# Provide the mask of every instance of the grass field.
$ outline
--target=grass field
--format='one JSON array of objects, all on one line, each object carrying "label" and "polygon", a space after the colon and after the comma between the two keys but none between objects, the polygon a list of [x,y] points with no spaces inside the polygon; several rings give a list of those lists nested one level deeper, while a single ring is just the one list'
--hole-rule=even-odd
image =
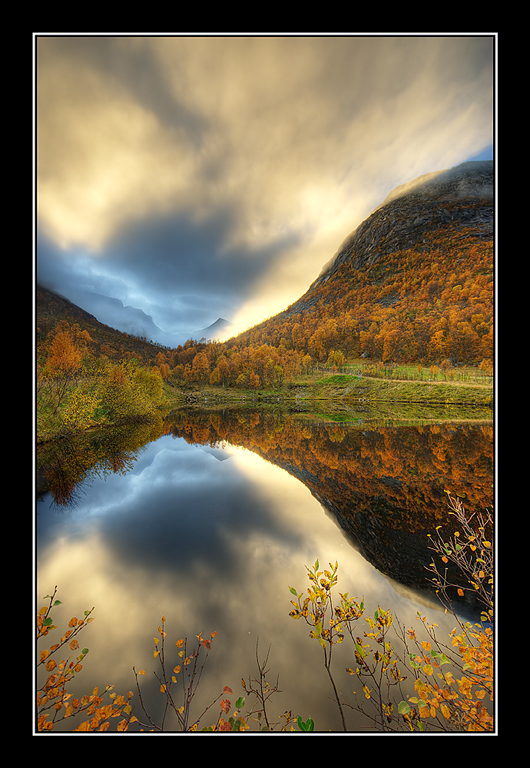
[{"label": "grass field", "polygon": [[341,372],[391,380],[414,381],[439,381],[449,383],[464,383],[492,387],[493,383],[493,376],[476,366],[461,366],[449,368],[445,371],[437,366],[424,366],[416,364],[404,364],[390,365],[358,359],[350,362],[341,368]]}]

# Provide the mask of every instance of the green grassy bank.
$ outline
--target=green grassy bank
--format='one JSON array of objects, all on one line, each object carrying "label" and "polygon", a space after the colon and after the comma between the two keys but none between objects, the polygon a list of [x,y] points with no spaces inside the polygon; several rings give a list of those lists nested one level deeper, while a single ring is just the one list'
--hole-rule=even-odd
[{"label": "green grassy bank", "polygon": [[489,386],[455,382],[429,381],[411,381],[391,380],[338,374],[321,378],[310,387],[316,398],[329,398],[353,401],[411,403],[476,405],[493,406],[493,388]]},{"label": "green grassy bank", "polygon": [[321,374],[301,377],[279,388],[268,388],[247,389],[199,386],[182,389],[174,388],[169,396],[174,404],[200,405],[209,406],[226,402],[253,405],[282,403],[289,407],[293,404],[315,406],[324,402],[330,405],[383,404],[407,404],[493,407],[493,387],[478,384],[432,381],[411,381],[389,380],[344,374]]},{"label": "green grassy bank", "polygon": [[[401,410],[417,406],[436,407],[481,408],[490,409],[493,405],[493,387],[481,384],[432,381],[400,381],[345,374],[314,374],[299,377],[295,380],[278,388],[245,389],[207,385],[180,387],[164,383],[163,390],[149,409],[149,413],[162,413],[177,407],[187,406],[213,408],[226,404],[253,407],[276,407],[280,406],[323,413],[347,413],[356,408],[377,409],[382,412],[389,408]],[[52,439],[64,430],[63,407],[53,417],[37,404],[37,441],[41,442]],[[98,426],[109,421],[93,418],[85,421],[81,428]]]}]

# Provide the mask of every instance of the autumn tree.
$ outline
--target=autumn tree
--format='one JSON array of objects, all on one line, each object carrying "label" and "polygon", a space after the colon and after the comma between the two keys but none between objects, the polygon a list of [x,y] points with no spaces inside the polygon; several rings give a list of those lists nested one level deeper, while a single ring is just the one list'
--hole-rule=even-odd
[{"label": "autumn tree", "polygon": [[41,373],[42,377],[51,383],[52,398],[54,405],[53,413],[55,414],[64,401],[70,386],[74,382],[81,367],[82,355],[69,330],[65,328],[56,333],[50,346],[45,368]]},{"label": "autumn tree", "polygon": [[197,353],[193,359],[192,368],[192,379],[200,383],[205,383],[208,381],[210,370],[210,363],[207,354],[202,351]]},{"label": "autumn tree", "polygon": [[126,363],[109,363],[103,374],[98,380],[96,390],[96,395],[98,399],[98,414],[115,423],[129,419],[137,419],[153,413],[162,395],[162,380],[158,367],[148,370],[140,366],[133,361]]},{"label": "autumn tree", "polygon": [[345,361],[345,356],[341,350],[335,350],[331,349],[329,353],[327,361],[327,366],[333,366],[337,369],[344,365]]}]

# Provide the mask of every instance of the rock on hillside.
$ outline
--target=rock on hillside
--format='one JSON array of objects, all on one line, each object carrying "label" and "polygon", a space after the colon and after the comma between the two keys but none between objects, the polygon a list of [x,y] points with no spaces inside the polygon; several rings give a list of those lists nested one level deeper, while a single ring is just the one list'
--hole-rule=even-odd
[{"label": "rock on hillside", "polygon": [[382,255],[414,246],[421,242],[426,232],[437,230],[445,226],[458,227],[473,227],[477,234],[491,239],[494,216],[493,198],[494,190],[494,170],[493,161],[477,161],[464,163],[451,169],[429,174],[394,189],[377,209],[348,236],[334,256],[311,286],[308,293],[329,279],[343,263],[352,260],[355,267],[375,264]]}]

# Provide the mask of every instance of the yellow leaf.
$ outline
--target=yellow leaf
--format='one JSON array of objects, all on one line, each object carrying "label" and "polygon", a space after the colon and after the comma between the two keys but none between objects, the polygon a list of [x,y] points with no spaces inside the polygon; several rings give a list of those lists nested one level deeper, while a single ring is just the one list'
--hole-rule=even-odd
[{"label": "yellow leaf", "polygon": [[165,684],[161,684],[160,687],[160,691],[161,693],[165,693],[166,689],[166,685]]},{"label": "yellow leaf", "polygon": [[485,548],[490,548],[491,546],[491,542],[489,541],[483,541],[482,544]]},{"label": "yellow leaf", "polygon": [[145,676],[146,672],[145,674],[145,670],[141,669],[142,670],[139,670],[138,674],[143,675]]},{"label": "yellow leaf", "polygon": [[365,685],[363,685],[363,691],[367,699],[370,699],[371,695],[369,688]]},{"label": "yellow leaf", "polygon": [[155,636],[154,641],[154,642],[156,646],[159,642],[159,638],[156,638]]},{"label": "yellow leaf", "polygon": [[40,661],[42,662],[49,656],[50,652],[49,650],[42,650],[40,654]]},{"label": "yellow leaf", "polygon": [[450,711],[446,704],[441,703],[443,704],[440,705],[440,709],[442,713],[446,719],[450,719]]},{"label": "yellow leaf", "polygon": [[184,643],[184,641],[185,640],[181,639],[177,641],[176,644],[177,647],[182,647]]}]

